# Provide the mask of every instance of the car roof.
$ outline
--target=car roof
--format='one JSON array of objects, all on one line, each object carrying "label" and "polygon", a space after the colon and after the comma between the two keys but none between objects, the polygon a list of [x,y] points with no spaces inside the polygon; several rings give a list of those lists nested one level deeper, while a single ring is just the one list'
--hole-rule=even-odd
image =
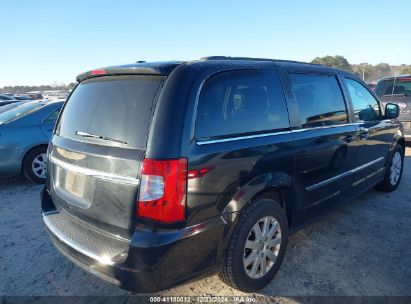
[{"label": "car roof", "polygon": [[192,68],[218,67],[222,69],[243,68],[267,67],[276,65],[289,69],[309,69],[313,70],[333,72],[333,73],[340,72],[347,74],[353,75],[353,74],[333,68],[315,64],[290,60],[286,60],[263,58],[241,57],[211,56],[198,59],[200,60],[184,61],[169,61],[153,62],[137,61],[136,63],[124,65],[111,66],[86,72],[77,76],[77,81],[81,82],[82,81],[89,78],[107,75],[130,74],[138,74],[161,75],[167,76],[175,69],[180,66],[189,66]]},{"label": "car roof", "polygon": [[411,74],[403,74],[401,75],[396,75],[398,76],[392,75],[394,76],[388,76],[380,79],[378,82],[381,81],[391,80],[401,78],[411,78]]},{"label": "car roof", "polygon": [[65,99],[60,99],[48,100],[47,99],[43,100],[44,103],[48,105],[61,104],[62,104],[67,100]]},{"label": "car roof", "polygon": [[22,104],[33,104],[37,103],[42,104],[46,106],[50,105],[62,105],[65,101],[65,99],[61,99],[51,100],[44,99],[42,100],[35,100],[23,101],[19,101],[19,105]]}]

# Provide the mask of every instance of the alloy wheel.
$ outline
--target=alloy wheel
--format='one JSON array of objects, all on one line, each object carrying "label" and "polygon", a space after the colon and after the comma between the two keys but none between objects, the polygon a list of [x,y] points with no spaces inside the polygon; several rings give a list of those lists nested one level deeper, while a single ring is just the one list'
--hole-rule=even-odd
[{"label": "alloy wheel", "polygon": [[401,154],[397,151],[393,154],[392,163],[390,169],[390,182],[392,185],[396,185],[400,177],[402,164],[402,158]]},{"label": "alloy wheel", "polygon": [[43,153],[38,155],[33,159],[32,166],[32,170],[35,175],[40,178],[45,179],[46,177],[47,169],[46,164],[47,166],[47,157],[46,153]]},{"label": "alloy wheel", "polygon": [[244,268],[248,276],[254,279],[260,278],[267,274],[273,266],[277,258],[281,244],[281,230],[278,222],[273,216],[267,216],[260,219],[252,228],[247,238],[244,250],[243,262]]}]

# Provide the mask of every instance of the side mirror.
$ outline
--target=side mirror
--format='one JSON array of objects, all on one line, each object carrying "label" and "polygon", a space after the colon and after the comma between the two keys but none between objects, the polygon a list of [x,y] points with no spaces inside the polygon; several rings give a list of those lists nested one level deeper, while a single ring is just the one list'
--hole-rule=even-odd
[{"label": "side mirror", "polygon": [[391,103],[387,103],[385,106],[385,118],[392,119],[397,118],[399,115],[400,110],[398,105],[396,104]]}]

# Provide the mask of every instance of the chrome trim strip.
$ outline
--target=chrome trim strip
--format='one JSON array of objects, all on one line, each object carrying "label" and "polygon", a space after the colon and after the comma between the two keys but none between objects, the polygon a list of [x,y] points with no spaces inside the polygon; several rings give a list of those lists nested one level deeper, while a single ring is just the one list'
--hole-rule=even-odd
[{"label": "chrome trim strip", "polygon": [[357,172],[375,164],[383,160],[384,160],[384,156],[379,158],[372,161],[350,170],[335,176],[329,179],[325,180],[305,188],[307,189],[305,190],[310,191],[315,190],[319,188],[341,179]]},{"label": "chrome trim strip", "polygon": [[306,128],[287,131],[274,132],[245,136],[232,137],[220,139],[212,140],[196,141],[197,146],[198,145],[204,145],[218,143],[248,139],[265,137],[277,135],[291,134],[293,133],[304,132],[314,130],[324,129],[328,129],[347,126],[359,125],[359,123],[346,123],[348,124],[343,124],[327,126],[322,126],[310,128]]},{"label": "chrome trim strip", "polygon": [[66,238],[64,235],[60,234],[58,230],[54,228],[54,227],[50,222],[47,217],[47,215],[43,214],[43,220],[48,229],[61,241],[75,250],[103,264],[108,265],[112,265],[115,263],[108,257],[100,256],[83,248],[79,246],[75,243]]},{"label": "chrome trim strip", "polygon": [[199,145],[203,145],[217,143],[233,141],[241,140],[245,139],[258,138],[271,136],[276,135],[291,134],[292,131],[282,131],[280,132],[266,133],[253,135],[245,136],[233,137],[221,139],[212,140],[198,141],[196,142],[198,146]]},{"label": "chrome trim strip", "polygon": [[292,130],[293,133],[301,132],[314,130],[325,129],[330,129],[340,127],[349,126],[353,126],[361,124],[359,123],[349,123],[345,124],[341,124],[335,125],[323,126],[308,128],[304,128],[300,129]]},{"label": "chrome trim strip", "polygon": [[381,168],[376,171],[375,171],[367,176],[359,180],[354,182],[352,185],[354,187],[367,180],[368,179],[369,179],[377,174],[381,172],[386,168],[384,167]]},{"label": "chrome trim strip", "polygon": [[139,178],[134,178],[122,176],[114,174],[107,173],[100,171],[92,169],[82,167],[64,162],[50,155],[49,160],[56,165],[67,170],[74,172],[101,179],[115,182],[119,183],[135,185],[139,185]]},{"label": "chrome trim strip", "polygon": [[315,202],[311,205],[308,207],[312,207],[325,201],[329,200],[329,199],[334,197],[340,194],[340,191],[339,190],[334,193],[319,200]]}]

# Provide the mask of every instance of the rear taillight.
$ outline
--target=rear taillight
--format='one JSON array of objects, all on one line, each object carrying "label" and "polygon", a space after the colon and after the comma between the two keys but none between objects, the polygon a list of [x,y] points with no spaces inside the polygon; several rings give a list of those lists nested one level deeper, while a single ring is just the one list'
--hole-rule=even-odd
[{"label": "rear taillight", "polygon": [[184,157],[179,159],[161,160],[144,159],[142,163],[142,171],[140,189],[137,210],[137,215],[146,218],[165,223],[171,223],[185,221],[186,190],[187,180],[187,161]]}]

